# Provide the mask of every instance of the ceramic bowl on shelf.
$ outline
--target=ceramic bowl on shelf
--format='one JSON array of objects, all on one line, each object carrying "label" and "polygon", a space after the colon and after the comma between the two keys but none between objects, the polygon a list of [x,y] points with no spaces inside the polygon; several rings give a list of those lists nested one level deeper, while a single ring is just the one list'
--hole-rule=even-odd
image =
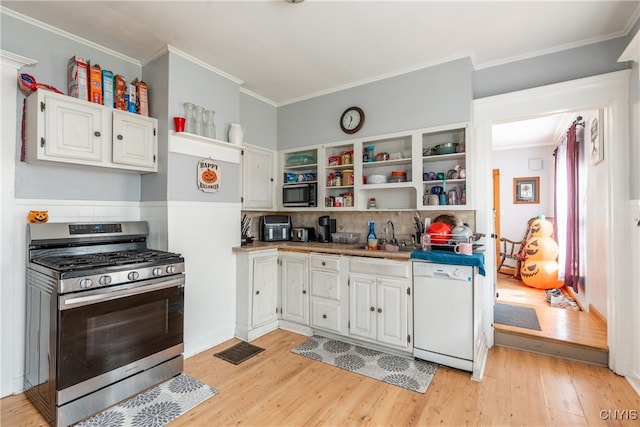
[{"label": "ceramic bowl on shelf", "polygon": [[452,154],[456,152],[458,144],[458,143],[449,142],[447,143],[440,144],[436,146],[435,147],[435,153],[438,155],[448,154]]},{"label": "ceramic bowl on shelf", "polygon": [[382,175],[372,174],[374,175],[369,175],[367,178],[367,184],[378,184],[387,183],[388,179],[386,175]]}]

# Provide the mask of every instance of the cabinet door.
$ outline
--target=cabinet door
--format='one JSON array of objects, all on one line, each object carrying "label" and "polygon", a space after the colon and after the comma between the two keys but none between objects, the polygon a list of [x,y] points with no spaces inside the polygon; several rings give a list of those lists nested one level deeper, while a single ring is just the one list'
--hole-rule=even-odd
[{"label": "cabinet door", "polygon": [[108,116],[103,106],[80,101],[73,98],[44,95],[44,100],[38,107],[40,111],[44,113],[44,140],[40,138],[38,152],[38,160],[71,161],[80,164],[99,164],[107,161],[105,149],[109,141],[110,135],[109,127],[107,126]]},{"label": "cabinet door", "polygon": [[138,170],[157,171],[157,165],[156,158],[157,152],[157,136],[156,134],[157,120],[152,118],[146,117],[123,111],[113,111],[113,135],[112,162],[116,164]]},{"label": "cabinet door", "polygon": [[395,346],[407,347],[408,315],[408,309],[409,297],[407,293],[408,284],[406,280],[395,279],[380,277],[377,280],[376,294],[377,334],[378,341]]},{"label": "cabinet door", "polygon": [[281,282],[282,316],[283,319],[307,325],[309,324],[309,282],[308,255],[304,254],[285,254],[281,256]]},{"label": "cabinet door", "polygon": [[242,164],[242,202],[244,208],[258,208],[273,209],[274,167],[274,153],[270,151],[250,148],[245,147],[243,151]]},{"label": "cabinet door", "polygon": [[351,335],[372,339],[376,339],[376,295],[375,278],[356,274],[351,274],[350,279],[350,309],[349,313],[350,325],[349,331]]},{"label": "cabinet door", "polygon": [[264,256],[256,257],[253,261],[253,275],[252,280],[253,284],[252,309],[252,326],[255,327],[273,321],[277,320],[278,286],[278,257],[276,253]]}]

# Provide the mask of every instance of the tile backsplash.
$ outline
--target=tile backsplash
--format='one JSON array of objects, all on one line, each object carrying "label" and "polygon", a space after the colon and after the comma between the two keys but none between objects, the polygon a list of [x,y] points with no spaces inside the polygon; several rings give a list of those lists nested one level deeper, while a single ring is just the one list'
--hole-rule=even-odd
[{"label": "tile backsplash", "polygon": [[475,210],[435,211],[424,210],[404,211],[372,210],[362,211],[334,211],[297,211],[273,212],[243,211],[243,213],[252,218],[251,227],[251,233],[257,240],[259,236],[259,217],[263,215],[272,215],[277,214],[288,215],[292,216],[292,226],[297,227],[318,227],[318,218],[324,214],[336,219],[336,232],[356,232],[361,234],[361,242],[365,241],[368,230],[368,221],[374,221],[376,234],[380,237],[385,237],[385,232],[388,220],[393,221],[396,237],[399,241],[408,240],[415,234],[414,221],[414,216],[417,211],[423,220],[428,217],[433,221],[440,215],[446,214],[454,216],[458,224],[466,224],[475,230]]}]

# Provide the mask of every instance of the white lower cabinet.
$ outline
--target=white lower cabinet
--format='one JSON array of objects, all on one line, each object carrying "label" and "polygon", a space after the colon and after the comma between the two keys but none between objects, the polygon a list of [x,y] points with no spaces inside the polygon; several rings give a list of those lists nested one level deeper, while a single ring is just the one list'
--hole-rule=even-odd
[{"label": "white lower cabinet", "polygon": [[412,346],[411,338],[412,332],[411,303],[411,277],[410,262],[360,258],[352,258],[350,262],[349,275],[349,307],[349,334],[354,337],[364,339],[403,350],[410,350]]},{"label": "white lower cabinet", "polygon": [[343,335],[347,335],[348,327],[348,301],[347,278],[346,270],[348,266],[346,257],[333,255],[315,254],[311,253],[310,257],[311,273],[311,327],[324,330]]},{"label": "white lower cabinet", "polygon": [[237,263],[237,301],[236,336],[246,341],[250,341],[268,332],[278,328],[278,297],[279,293],[278,270],[278,250],[269,250],[238,254]]},{"label": "white lower cabinet", "polygon": [[281,297],[281,319],[304,325],[309,325],[309,255],[305,253],[280,252],[280,275]]}]

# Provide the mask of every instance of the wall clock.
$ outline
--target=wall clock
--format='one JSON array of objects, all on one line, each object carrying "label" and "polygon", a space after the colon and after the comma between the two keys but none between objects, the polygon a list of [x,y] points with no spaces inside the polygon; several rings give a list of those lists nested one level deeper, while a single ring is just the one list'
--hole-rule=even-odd
[{"label": "wall clock", "polygon": [[352,134],[358,132],[362,127],[364,123],[365,119],[365,115],[362,109],[354,106],[346,109],[343,113],[340,119],[340,124],[342,131],[348,134]]}]

